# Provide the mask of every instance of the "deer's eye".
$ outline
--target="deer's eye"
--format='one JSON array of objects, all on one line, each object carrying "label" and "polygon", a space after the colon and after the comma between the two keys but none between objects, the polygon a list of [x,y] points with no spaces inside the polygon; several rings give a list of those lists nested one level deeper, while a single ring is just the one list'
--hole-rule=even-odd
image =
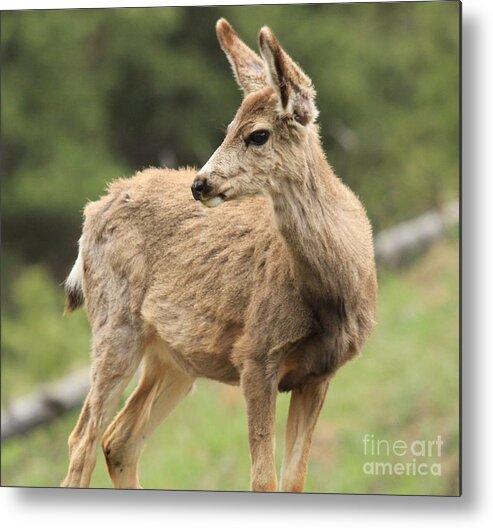
[{"label": "deer's eye", "polygon": [[265,130],[259,130],[252,132],[248,137],[246,141],[247,145],[251,144],[256,146],[260,146],[266,143],[270,135],[269,131]]}]

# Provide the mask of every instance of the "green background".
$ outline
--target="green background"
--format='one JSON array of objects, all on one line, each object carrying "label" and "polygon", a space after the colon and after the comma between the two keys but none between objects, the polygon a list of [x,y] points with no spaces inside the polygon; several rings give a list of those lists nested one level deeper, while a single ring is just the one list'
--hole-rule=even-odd
[{"label": "green background", "polygon": [[[269,24],[285,48],[312,79],[317,90],[323,144],[336,173],[355,190],[365,204],[376,232],[459,196],[459,4],[455,2],[409,3],[41,11],[3,12],[1,18],[2,88],[2,408],[11,400],[88,363],[89,333],[83,312],[62,320],[63,294],[60,287],[75,257],[83,204],[102,195],[109,181],[150,165],[202,165],[221,142],[225,128],[242,100],[214,34],[215,21],[224,15],[254,50],[259,27]],[[308,491],[455,494],[458,488],[458,253],[456,234],[399,271],[380,270],[379,324],[363,356],[336,375],[316,434]],[[202,381],[196,394],[186,401],[151,440],[142,465],[142,482],[145,487],[208,489],[247,489],[249,464],[244,407],[238,390]],[[6,442],[2,452],[2,484],[18,485],[58,485],[66,468],[66,438],[77,417],[73,414],[31,435]],[[438,433],[446,439],[443,477],[369,477],[362,472],[362,437],[367,432],[389,440],[434,439]],[[110,484],[100,463],[93,484],[105,486]],[[287,397],[279,397],[279,436],[284,419]]]}]

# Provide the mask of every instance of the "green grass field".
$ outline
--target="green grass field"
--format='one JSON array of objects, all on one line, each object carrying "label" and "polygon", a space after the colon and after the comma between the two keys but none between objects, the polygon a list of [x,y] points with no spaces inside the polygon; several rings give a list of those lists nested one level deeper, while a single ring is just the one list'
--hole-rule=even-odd
[{"label": "green grass field", "polygon": [[[455,238],[436,245],[403,271],[380,271],[378,326],[364,350],[363,356],[342,368],[333,381],[315,434],[306,491],[313,492],[457,495],[459,491],[459,334],[458,245]],[[145,488],[223,490],[247,490],[249,485],[249,456],[244,403],[239,389],[200,379],[195,393],[185,400],[151,438],[142,458],[140,470],[141,483]],[[16,286],[17,310],[4,318],[2,337],[2,405],[15,396],[35,389],[37,383],[53,379],[87,362],[89,344],[87,324],[82,313],[66,320],[59,317],[63,300],[59,291],[42,286],[45,277],[39,268],[20,278]],[[2,447],[2,486],[57,486],[64,476],[67,465],[67,438],[78,417],[76,411],[46,427],[6,442]],[[277,455],[280,462],[289,395],[280,395],[278,399],[277,426]],[[375,462],[403,463],[407,474],[371,474],[368,463]],[[95,487],[111,487],[101,454],[91,483]],[[381,441],[380,457],[364,451],[364,437],[368,434]],[[439,435],[444,443],[439,457],[436,450],[422,457],[422,441],[435,441]],[[396,441],[415,448],[414,454],[387,454],[386,447]],[[413,475],[413,463],[415,467],[440,468],[441,475]]]}]

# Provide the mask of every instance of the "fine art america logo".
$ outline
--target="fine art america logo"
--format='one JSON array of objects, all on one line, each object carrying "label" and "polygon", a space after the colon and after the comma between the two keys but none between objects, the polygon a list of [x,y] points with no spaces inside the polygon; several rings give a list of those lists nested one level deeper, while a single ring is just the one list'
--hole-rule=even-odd
[{"label": "fine art america logo", "polygon": [[442,453],[443,441],[439,434],[434,440],[421,440],[407,441],[400,439],[390,441],[382,438],[377,438],[374,434],[368,433],[363,437],[363,447],[364,455],[367,460],[363,465],[364,474],[377,476],[390,475],[423,476],[441,476],[442,470],[440,459]]}]

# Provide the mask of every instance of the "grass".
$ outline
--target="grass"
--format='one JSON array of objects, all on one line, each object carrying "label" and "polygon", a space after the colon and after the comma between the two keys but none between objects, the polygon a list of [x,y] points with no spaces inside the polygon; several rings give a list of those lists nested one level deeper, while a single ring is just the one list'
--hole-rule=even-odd
[{"label": "grass", "polygon": [[[364,355],[341,369],[333,381],[315,433],[306,491],[316,492],[457,495],[459,491],[459,352],[458,245],[456,240],[448,240],[433,247],[421,258],[399,273],[387,271],[380,272],[378,327],[365,348]],[[146,488],[171,489],[248,490],[249,481],[249,456],[244,403],[239,389],[200,379],[197,391],[183,402],[150,439],[140,465],[141,484]],[[64,476],[67,464],[66,441],[79,413],[70,413],[49,426],[6,442],[2,448],[2,484],[14,486],[57,486]],[[36,366],[40,376],[24,362],[9,360],[4,363],[2,374],[11,395],[16,393],[16,386],[23,387],[46,379],[46,369]],[[46,342],[62,357],[56,370],[50,358],[50,377],[60,375],[69,368],[71,352],[59,350],[62,340],[52,328],[47,338],[39,327],[40,334],[30,338]],[[77,333],[78,350],[73,363],[80,364],[82,350],[88,348],[87,328],[81,320],[58,322],[60,333]],[[410,474],[371,475],[368,462],[407,463]],[[280,395],[278,399],[277,426],[277,457],[280,464],[283,432],[290,395]],[[111,487],[100,452],[92,483],[93,487]],[[440,465],[441,475],[412,475],[412,463],[417,468],[419,464]],[[421,456],[422,441],[433,441],[441,437],[443,446],[439,457],[435,448],[428,456]],[[380,456],[365,455],[363,442],[366,434],[380,443]],[[396,440],[416,454],[386,453]],[[36,352],[33,344],[26,354],[35,358]],[[25,315],[17,313],[18,323]],[[37,356],[34,363],[43,361]]]}]

